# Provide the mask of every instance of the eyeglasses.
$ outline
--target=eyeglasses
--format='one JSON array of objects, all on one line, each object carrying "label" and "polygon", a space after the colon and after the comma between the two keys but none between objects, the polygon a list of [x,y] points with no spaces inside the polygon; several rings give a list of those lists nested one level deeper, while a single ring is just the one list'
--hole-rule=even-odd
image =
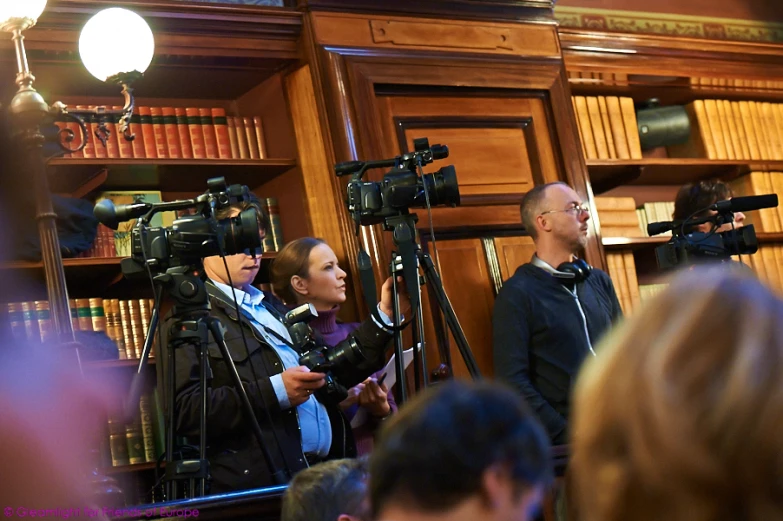
[{"label": "eyeglasses", "polygon": [[585,213],[591,212],[587,203],[583,203],[579,204],[575,203],[572,206],[563,210],[551,210],[543,212],[539,215],[543,215],[553,213],[568,212],[572,213],[577,216],[584,212]]}]

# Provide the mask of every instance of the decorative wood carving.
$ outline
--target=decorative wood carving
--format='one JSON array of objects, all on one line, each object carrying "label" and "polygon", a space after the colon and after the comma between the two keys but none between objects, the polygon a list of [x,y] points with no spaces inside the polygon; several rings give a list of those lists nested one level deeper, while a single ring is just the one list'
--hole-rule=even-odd
[{"label": "decorative wood carving", "polygon": [[376,0],[298,0],[299,7],[311,10],[369,13],[400,14],[415,17],[434,17],[440,19],[453,19],[512,21],[553,22],[555,0],[397,0],[393,2],[380,2]]},{"label": "decorative wood carving", "polygon": [[371,19],[358,15],[323,13],[314,18],[315,30],[319,43],[330,46],[351,47],[387,48],[399,50],[426,50],[482,52],[493,54],[524,55],[532,57],[547,57],[559,59],[560,51],[554,25],[527,25],[507,23],[485,23],[450,21],[424,21],[401,17],[390,17],[386,19]]}]

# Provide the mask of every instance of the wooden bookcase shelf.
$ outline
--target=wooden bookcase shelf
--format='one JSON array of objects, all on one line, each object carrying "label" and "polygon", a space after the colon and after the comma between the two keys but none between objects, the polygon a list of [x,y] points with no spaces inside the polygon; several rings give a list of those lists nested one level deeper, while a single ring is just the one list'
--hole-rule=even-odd
[{"label": "wooden bookcase shelf", "polygon": [[100,185],[102,189],[115,189],[152,188],[166,192],[203,192],[207,186],[207,180],[214,177],[225,177],[228,184],[257,185],[271,180],[296,166],[295,159],[260,159],[256,160],[238,159],[110,159],[59,158],[49,161],[49,177],[51,190],[56,193],[72,193],[106,169],[106,180]]},{"label": "wooden bookcase shelf", "polygon": [[[93,270],[97,267],[105,268],[111,271],[118,271],[121,262],[124,257],[88,257],[84,258],[72,258],[63,260],[63,264],[67,274],[70,272],[85,268]],[[0,270],[43,270],[43,266],[42,262],[20,261],[9,261],[11,262],[0,263]],[[278,252],[268,252],[263,254],[262,259],[262,264],[271,262],[276,256]]]},{"label": "wooden bookcase shelf", "polygon": [[669,241],[671,237],[665,236],[659,236],[655,237],[637,237],[633,238],[621,237],[607,237],[602,239],[603,246],[608,249],[637,249],[653,247],[663,244]]},{"label": "wooden bookcase shelf", "polygon": [[[669,236],[658,236],[654,237],[635,237],[631,238],[623,237],[606,237],[602,239],[602,244],[606,249],[619,250],[625,250],[629,249],[634,250],[652,248],[668,242],[672,238]],[[757,239],[760,244],[766,244],[783,243],[783,232],[777,232],[773,233],[765,232],[757,233]]]},{"label": "wooden bookcase shelf", "polygon": [[662,106],[674,105],[685,105],[697,99],[725,99],[733,101],[754,100],[758,101],[783,102],[783,90],[767,89],[759,89],[744,87],[730,87],[696,86],[690,84],[689,79],[681,77],[671,83],[657,84],[630,81],[626,84],[616,84],[581,78],[569,78],[569,85],[573,95],[588,96],[621,96],[633,98],[635,102],[645,102],[651,99],[657,99]]},{"label": "wooden bookcase shelf", "polygon": [[783,161],[767,160],[756,161],[742,160],[711,160],[695,158],[666,158],[664,159],[617,160],[586,160],[594,193],[599,195],[619,186],[628,185],[682,185],[686,183],[717,177],[727,181],[752,171],[783,171]]},{"label": "wooden bookcase shelf", "polygon": [[[137,368],[139,364],[139,359],[118,359],[114,360],[110,360],[92,361],[85,364],[87,368],[99,369],[112,368]],[[147,362],[147,366],[154,366],[156,363],[156,359],[150,358]]]},{"label": "wooden bookcase shelf", "polygon": [[154,470],[156,467],[156,462],[146,462],[144,463],[134,464],[111,467],[107,467],[101,470],[108,475],[117,474],[125,474],[135,472],[141,472]]}]

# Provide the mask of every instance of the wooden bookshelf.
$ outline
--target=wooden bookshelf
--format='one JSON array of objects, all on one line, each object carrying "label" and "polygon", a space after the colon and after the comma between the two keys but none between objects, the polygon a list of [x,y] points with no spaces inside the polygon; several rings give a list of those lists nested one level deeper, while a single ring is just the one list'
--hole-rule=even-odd
[{"label": "wooden bookshelf", "polygon": [[203,192],[206,188],[208,179],[216,177],[225,177],[227,184],[243,184],[251,186],[270,181],[296,166],[295,159],[259,159],[255,160],[239,159],[147,159],[57,158],[49,162],[49,177],[51,190],[56,193],[72,193],[105,171],[105,176],[100,185],[101,189],[117,189],[152,188],[166,192]]},{"label": "wooden bookshelf", "polygon": [[[66,273],[82,268],[88,268],[93,269],[97,267],[107,268],[113,271],[118,271],[122,260],[129,257],[88,257],[84,258],[75,258],[63,259],[63,263]],[[9,261],[0,263],[0,270],[42,270],[43,266],[42,262],[22,261]],[[276,256],[278,252],[265,252],[262,257],[262,264],[271,262]]]},{"label": "wooden bookshelf", "polygon": [[[118,359],[114,360],[110,360],[90,361],[85,364],[87,368],[101,369],[110,368],[137,368],[139,364],[139,359]],[[157,363],[155,358],[148,358],[147,365],[149,366],[153,366]]]},{"label": "wooden bookshelf", "polygon": [[628,185],[678,185],[716,177],[729,180],[752,171],[783,171],[783,161],[713,160],[694,158],[662,158],[660,159],[623,160],[586,160],[595,195],[599,195],[619,186]]},{"label": "wooden bookshelf", "polygon": [[[602,243],[605,248],[614,250],[617,249],[630,249],[634,250],[638,249],[651,248],[667,243],[671,240],[671,236],[656,236],[654,237],[635,237],[631,238],[621,237],[608,237],[602,238]],[[770,233],[770,232],[757,233],[757,239],[760,244],[777,243],[783,242],[783,232]]]},{"label": "wooden bookshelf", "polygon": [[[119,474],[125,474],[135,472],[143,472],[153,470],[156,468],[157,462],[146,462],[144,463],[134,464],[110,467],[103,468],[102,470],[106,475]],[[161,467],[165,466],[162,462]]]},{"label": "wooden bookshelf", "polygon": [[608,249],[636,249],[654,247],[666,243],[672,238],[668,236],[657,236],[655,237],[637,237],[633,238],[619,237],[607,237],[602,239],[603,246]]}]

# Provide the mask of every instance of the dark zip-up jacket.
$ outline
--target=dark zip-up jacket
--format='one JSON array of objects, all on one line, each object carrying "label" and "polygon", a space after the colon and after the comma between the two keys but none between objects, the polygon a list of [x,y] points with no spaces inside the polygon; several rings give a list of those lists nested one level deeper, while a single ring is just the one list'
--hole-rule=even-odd
[{"label": "dark zip-up jacket", "polygon": [[607,330],[622,317],[622,311],[610,278],[605,272],[594,269],[585,281],[576,285],[578,300],[559,280],[540,268],[529,263],[521,266],[504,284],[496,299],[493,315],[493,349],[495,376],[518,390],[539,417],[555,444],[566,443],[571,391],[580,367],[586,356],[591,356],[596,344]]},{"label": "dark zip-up jacket", "polygon": [[[265,444],[278,470],[289,470],[292,475],[308,466],[302,451],[300,430],[296,407],[281,409],[270,380],[271,376],[283,372],[284,368],[279,356],[243,313],[240,325],[232,300],[210,282],[206,283],[212,308],[211,316],[218,318],[225,327],[224,339],[265,437]],[[208,351],[212,379],[208,394],[207,451],[212,480],[211,494],[274,485],[262,452],[244,417],[239,396],[232,384],[229,368],[211,336]],[[191,444],[198,444],[201,399],[199,373],[199,361],[196,348],[187,344],[175,350],[175,375],[176,429],[178,436],[186,436]],[[367,354],[367,360],[341,375],[338,381],[346,387],[354,386],[384,365],[385,353],[391,335],[368,318],[351,334]],[[332,444],[328,458],[350,457],[356,454],[350,426],[337,405],[323,399],[317,392],[316,397],[326,405],[332,429]],[[168,369],[164,354],[160,353],[158,383],[167,381]],[[267,294],[265,306],[281,321],[286,309],[269,305],[270,298]],[[169,318],[163,326],[164,346],[168,346],[168,333],[173,320]],[[247,349],[243,341],[240,327],[244,329]]]}]

